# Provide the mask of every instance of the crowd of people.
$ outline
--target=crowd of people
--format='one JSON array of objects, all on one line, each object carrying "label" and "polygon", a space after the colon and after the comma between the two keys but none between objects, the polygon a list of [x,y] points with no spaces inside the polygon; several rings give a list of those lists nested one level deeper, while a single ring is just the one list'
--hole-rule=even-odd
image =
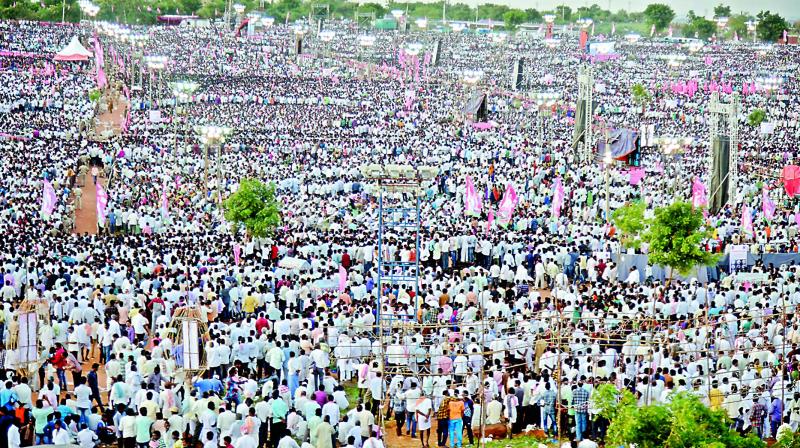
[{"label": "crowd of people", "polygon": [[[332,20],[324,25],[337,36],[328,42],[309,32],[297,57],[293,27],[279,24],[239,38],[223,27],[129,27],[145,39],[124,39],[91,26],[0,21],[0,105],[0,219],[3,285],[0,289],[0,445],[76,444],[83,448],[115,443],[122,448],[300,448],[384,448],[408,443],[455,447],[476,443],[487,427],[506,426],[510,435],[537,428],[567,441],[601,441],[607,427],[591,397],[601,383],[632,391],[640,405],[668,402],[677,392],[693,393],[714,409],[724,409],[737,430],[770,438],[782,424],[800,424],[800,323],[793,312],[800,301],[797,273],[799,211],[778,180],[782,168],[798,158],[797,48],[726,42],[697,49],[671,41],[616,42],[617,58],[594,63],[596,128],[624,127],[688,141],[667,156],[656,143],[642,148],[641,167],[582,161],[572,144],[580,64],[588,64],[573,34],[545,43],[541,35],[411,32],[380,32],[371,46],[360,46],[356,23]],[[647,254],[647,245],[624,250],[607,213],[638,199],[651,211],[679,199],[690,200],[695,177],[709,185],[710,98],[717,85],[759,88],[741,94],[739,178],[736,197],[705,221],[713,236],[702,244],[723,255],[746,243],[749,261],[733,271],[723,264],[701,275],[665,280],[655,266],[626,263],[624,258]],[[243,178],[273,183],[282,219],[269,238],[252,238],[224,219],[218,200],[234,194]],[[95,61],[52,63],[52,56],[75,35],[90,49],[98,38],[112,82],[102,98],[124,97],[129,110],[118,134],[102,137],[88,124],[108,106],[90,95],[96,85]],[[367,164],[434,166],[437,176],[413,193],[381,192],[359,169]],[[413,207],[419,197],[419,222],[383,232],[378,219],[392,207]],[[76,233],[76,221],[98,215],[86,195],[97,184],[107,192],[108,203],[93,233]],[[465,119],[464,104],[475,88],[487,92],[488,118],[478,126]],[[22,352],[20,322],[32,307],[38,315],[33,357]],[[205,147],[195,129],[203,125],[228,126],[232,131],[220,145]],[[177,315],[194,309],[201,328],[191,349]],[[465,215],[468,176],[478,194],[479,210]],[[631,85],[642,84],[651,94],[644,106],[629,94]],[[747,125],[747,115],[757,109],[765,111],[767,127]],[[523,83],[512,88],[512,65],[523,58]],[[175,81],[197,82],[190,94],[173,92]],[[147,54],[167,56],[163,69],[145,64]],[[761,216],[765,197],[778,204],[773,217]],[[698,92],[679,92],[673,85],[697,80]],[[49,184],[55,197],[52,211],[42,206]],[[565,195],[558,212],[552,205],[559,184]],[[511,216],[504,211],[509,194],[517,196]],[[747,204],[753,230],[740,219]],[[423,47],[417,58],[408,55],[412,44]],[[385,281],[410,272],[415,280]]]}]

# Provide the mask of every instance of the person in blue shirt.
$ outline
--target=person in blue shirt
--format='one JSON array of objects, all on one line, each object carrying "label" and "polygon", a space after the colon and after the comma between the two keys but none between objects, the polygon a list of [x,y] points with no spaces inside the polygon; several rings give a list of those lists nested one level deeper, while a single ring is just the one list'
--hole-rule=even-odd
[{"label": "person in blue shirt", "polygon": [[13,409],[14,403],[16,403],[19,399],[15,391],[12,389],[14,386],[13,382],[7,381],[5,384],[5,389],[0,390],[0,407],[4,407],[8,409]]}]

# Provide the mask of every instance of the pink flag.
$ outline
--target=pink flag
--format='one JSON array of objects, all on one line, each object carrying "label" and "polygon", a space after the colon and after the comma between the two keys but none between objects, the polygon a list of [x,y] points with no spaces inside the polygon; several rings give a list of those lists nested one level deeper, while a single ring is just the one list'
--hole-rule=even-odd
[{"label": "pink flag", "polygon": [[565,194],[562,182],[560,177],[555,180],[553,189],[552,208],[552,215],[557,218],[559,218],[564,201]]},{"label": "pink flag", "polygon": [[348,276],[347,270],[342,266],[340,266],[339,269],[339,273],[338,288],[340,292],[345,292]]},{"label": "pink flag", "polygon": [[788,30],[785,29],[783,32],[783,42],[786,44],[788,44]]},{"label": "pink flag", "polygon": [[493,209],[490,208],[488,214],[486,233],[487,234],[489,234],[491,229],[492,224],[494,220],[494,213]]},{"label": "pink flag", "polygon": [[693,182],[692,189],[692,202],[693,208],[699,208],[704,207],[708,204],[707,197],[707,191],[705,185],[700,181],[699,177],[695,177]]},{"label": "pink flag", "polygon": [[57,201],[57,196],[53,187],[49,180],[45,179],[43,183],[43,194],[42,199],[41,212],[46,216],[50,216],[55,208]]},{"label": "pink flag", "polygon": [[512,185],[508,184],[502,200],[501,201],[498,207],[498,221],[500,225],[505,227],[510,223],[516,206],[518,202],[517,195]]},{"label": "pink flag", "polygon": [[481,202],[476,191],[473,181],[471,176],[467,175],[465,181],[466,185],[466,189],[464,202],[465,206],[465,214],[470,215],[476,215],[480,214],[481,210]]},{"label": "pink flag", "polygon": [[634,185],[635,186],[639,184],[645,175],[645,172],[643,168],[631,168],[629,172],[629,181],[630,185]]},{"label": "pink flag", "polygon": [[762,190],[762,200],[763,212],[765,219],[769,221],[773,219],[775,213],[776,207],[775,203],[770,199],[768,191],[765,187]]},{"label": "pink flag", "polygon": [[704,61],[706,66],[711,66],[713,62],[712,58],[710,56],[706,56]]},{"label": "pink flag", "polygon": [[747,205],[742,205],[741,229],[744,233],[752,235],[754,231],[751,213]]},{"label": "pink flag", "polygon": [[105,222],[106,218],[106,211],[108,200],[108,195],[106,191],[99,182],[96,185],[96,203],[98,222]]},{"label": "pink flag", "polygon": [[166,179],[162,182],[161,201],[161,209],[162,219],[169,215],[168,205],[169,206],[167,194],[167,183]]},{"label": "pink flag", "polygon": [[671,38],[673,37],[673,29],[671,25],[670,24],[668,31],[668,37]]},{"label": "pink flag", "polygon": [[240,264],[241,246],[237,243],[236,242],[233,246],[233,252],[235,264],[238,265]]}]

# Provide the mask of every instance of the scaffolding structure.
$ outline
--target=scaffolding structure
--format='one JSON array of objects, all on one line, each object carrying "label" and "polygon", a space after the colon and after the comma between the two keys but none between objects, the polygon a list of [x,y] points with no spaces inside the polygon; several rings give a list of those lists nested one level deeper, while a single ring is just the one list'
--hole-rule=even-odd
[{"label": "scaffolding structure", "polygon": [[308,20],[310,24],[314,24],[316,27],[316,33],[319,34],[322,30],[324,21],[328,19],[330,15],[330,5],[326,3],[313,3],[310,8]]},{"label": "scaffolding structure", "polygon": [[579,160],[583,163],[588,163],[593,159],[594,145],[593,120],[593,100],[594,78],[593,69],[591,65],[583,65],[579,68],[578,77],[578,104],[583,104],[585,121],[584,135],[579,147]]},{"label": "scaffolding structure", "polygon": [[713,169],[714,139],[720,136],[727,136],[729,140],[728,198],[733,201],[736,197],[738,182],[739,123],[738,122],[738,114],[740,106],[740,100],[738,94],[732,94],[728,102],[721,101],[719,92],[713,92],[711,98],[709,109],[711,114],[710,121],[709,159],[708,163],[709,169],[709,176],[712,176]]}]

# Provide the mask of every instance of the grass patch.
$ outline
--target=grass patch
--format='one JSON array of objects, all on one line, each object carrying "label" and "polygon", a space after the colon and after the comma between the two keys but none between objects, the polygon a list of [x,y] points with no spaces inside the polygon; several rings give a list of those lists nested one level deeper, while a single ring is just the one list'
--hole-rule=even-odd
[{"label": "grass patch", "polygon": [[348,411],[356,407],[359,402],[359,391],[356,382],[352,382],[347,384],[343,384],[344,389],[348,400],[349,406],[347,410]]},{"label": "grass patch", "polygon": [[541,442],[548,447],[556,447],[559,445],[549,443],[552,439],[542,439],[532,436],[517,436],[512,439],[501,439],[493,440],[486,444],[486,448],[537,448]]}]

